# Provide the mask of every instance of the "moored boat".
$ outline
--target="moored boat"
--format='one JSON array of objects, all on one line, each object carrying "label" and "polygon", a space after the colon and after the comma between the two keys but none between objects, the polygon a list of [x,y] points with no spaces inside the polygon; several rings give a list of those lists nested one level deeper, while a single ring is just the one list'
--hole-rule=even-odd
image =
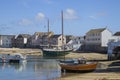
[{"label": "moored boat", "polygon": [[[52,49],[50,49],[50,46],[49,46],[50,44],[49,44],[49,37],[48,37],[48,49],[43,49],[42,51],[43,51],[43,56],[47,56],[47,57],[59,57],[59,56],[65,56],[66,54],[69,54],[70,52],[73,51],[73,49],[65,49],[65,39],[64,40],[63,11],[61,12],[61,22],[62,22],[62,26],[61,27],[62,27],[62,34],[61,34],[62,36],[61,36],[62,37],[60,40],[61,42],[60,43],[61,45],[59,47],[57,45],[56,48],[52,48]],[[49,33],[49,20],[48,20],[48,33]],[[53,43],[52,45],[54,45]],[[61,48],[60,50],[59,48]],[[58,45],[58,44],[57,44]]]},{"label": "moored boat", "polygon": [[48,57],[52,56],[51,57],[64,56],[68,54],[72,51],[71,49],[67,50],[60,49],[62,50],[58,49],[43,49],[43,56],[50,56]]},{"label": "moored boat", "polygon": [[72,60],[59,60],[59,63],[74,63],[76,61]]},{"label": "moored boat", "polygon": [[93,71],[96,69],[98,63],[96,62],[86,62],[85,64],[81,64],[71,63],[60,63],[61,70],[72,71],[84,72]]},{"label": "moored boat", "polygon": [[23,55],[19,53],[14,53],[12,54],[1,54],[0,57],[0,62],[3,63],[8,63],[6,62],[11,63],[15,63],[26,62],[26,55]]}]

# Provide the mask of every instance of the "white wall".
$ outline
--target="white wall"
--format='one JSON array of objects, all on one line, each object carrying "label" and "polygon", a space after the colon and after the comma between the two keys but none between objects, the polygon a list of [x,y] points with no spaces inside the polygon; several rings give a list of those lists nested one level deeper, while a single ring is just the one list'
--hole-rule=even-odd
[{"label": "white wall", "polygon": [[5,48],[9,47],[12,47],[12,40],[10,39],[14,36],[8,35],[1,35],[0,42],[0,46],[3,47],[7,47]]},{"label": "white wall", "polygon": [[63,43],[62,45],[62,34],[58,39],[58,46],[61,46],[64,44],[65,46],[66,42],[66,38],[64,36],[63,38]]},{"label": "white wall", "polygon": [[107,47],[109,45],[107,45],[109,41],[110,38],[111,40],[112,36],[112,32],[111,32],[107,29],[105,29],[101,34],[101,46],[103,47]]},{"label": "white wall", "polygon": [[28,43],[27,42],[27,38],[24,38],[24,44]]},{"label": "white wall", "polygon": [[[86,41],[85,39],[86,43],[87,44],[100,44],[101,42],[101,33],[96,33],[92,34],[87,34],[86,37]],[[89,39],[89,40],[88,41],[88,39]]]},{"label": "white wall", "polygon": [[120,41],[120,36],[112,36],[109,40],[110,42],[113,41],[115,42]]}]

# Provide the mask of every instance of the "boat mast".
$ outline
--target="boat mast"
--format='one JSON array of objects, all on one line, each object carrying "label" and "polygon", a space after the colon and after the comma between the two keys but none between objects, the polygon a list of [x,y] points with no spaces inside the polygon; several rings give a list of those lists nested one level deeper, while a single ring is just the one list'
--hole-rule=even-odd
[{"label": "boat mast", "polygon": [[49,47],[49,19],[47,20],[48,32],[48,49]]},{"label": "boat mast", "polygon": [[[65,54],[65,50],[64,52],[65,49],[64,42],[64,25],[63,18],[64,20],[63,15],[63,11],[61,11],[62,22],[61,20],[62,24],[62,43],[64,54]],[[65,59],[65,55],[64,56],[64,61]]]},{"label": "boat mast", "polygon": [[[63,20],[63,11],[61,11],[62,22],[61,20],[62,24],[62,47],[64,44],[64,39],[63,41],[64,34],[63,23],[64,25]],[[64,47],[63,48],[64,50]]]}]

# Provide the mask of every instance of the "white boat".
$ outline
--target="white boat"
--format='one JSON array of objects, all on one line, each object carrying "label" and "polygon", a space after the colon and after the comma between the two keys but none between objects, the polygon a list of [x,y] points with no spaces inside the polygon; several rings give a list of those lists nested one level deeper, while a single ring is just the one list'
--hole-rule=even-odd
[{"label": "white boat", "polygon": [[6,62],[11,63],[15,63],[26,62],[26,55],[22,55],[21,53],[15,53],[11,54],[0,54],[0,62],[3,63],[8,63]]}]

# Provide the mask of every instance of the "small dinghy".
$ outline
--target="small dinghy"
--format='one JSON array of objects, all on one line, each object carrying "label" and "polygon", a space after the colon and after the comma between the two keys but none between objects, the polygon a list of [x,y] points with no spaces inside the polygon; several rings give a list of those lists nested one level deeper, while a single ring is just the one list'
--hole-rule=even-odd
[{"label": "small dinghy", "polygon": [[72,63],[74,62],[70,63],[66,63],[68,62],[64,63],[66,62],[62,63],[59,64],[61,68],[61,70],[72,71],[73,73],[73,71],[77,72],[75,71],[80,72],[85,72],[94,71],[96,68],[98,63],[96,62],[87,62],[83,64],[77,63]]},{"label": "small dinghy", "polygon": [[3,63],[8,63],[6,62],[11,63],[15,63],[26,62],[26,56],[21,54],[22,53],[14,53],[12,54],[1,54],[0,57],[0,62]]}]

